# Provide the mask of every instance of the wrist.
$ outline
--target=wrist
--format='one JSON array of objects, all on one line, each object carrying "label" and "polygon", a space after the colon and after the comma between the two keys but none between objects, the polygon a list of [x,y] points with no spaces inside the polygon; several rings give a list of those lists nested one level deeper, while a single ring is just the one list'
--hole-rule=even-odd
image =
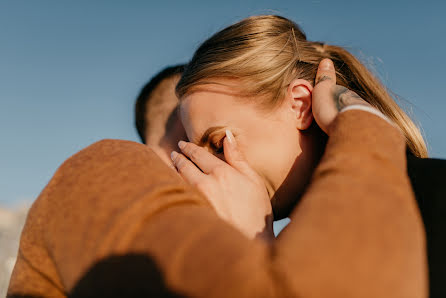
[{"label": "wrist", "polygon": [[380,111],[377,109],[368,104],[367,105],[363,104],[354,104],[345,107],[339,111],[338,115],[344,112],[352,110],[360,110],[365,111],[371,113],[380,117],[389,123],[393,125],[395,125],[391,120]]}]

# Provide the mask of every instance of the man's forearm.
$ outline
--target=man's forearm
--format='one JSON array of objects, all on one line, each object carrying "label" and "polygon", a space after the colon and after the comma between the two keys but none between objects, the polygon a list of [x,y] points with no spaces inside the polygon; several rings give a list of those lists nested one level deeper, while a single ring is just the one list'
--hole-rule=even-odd
[{"label": "man's forearm", "polygon": [[[111,289],[120,287],[138,289],[143,286],[158,293],[198,297],[426,297],[426,273],[424,241],[421,223],[405,173],[404,140],[394,128],[378,117],[362,112],[347,112],[338,121],[324,157],[302,202],[292,214],[292,221],[279,236],[272,248],[261,241],[251,241],[234,228],[219,218],[203,196],[183,182],[148,149],[132,142],[105,141],[87,148],[64,163],[36,202],[22,236],[20,250],[23,256],[32,262],[33,274],[38,274],[63,288],[64,293],[100,294],[104,289],[103,277]],[[26,271],[20,271],[20,264],[24,259],[19,259],[10,284],[9,293],[17,293],[26,288],[23,282]],[[131,262],[141,264],[134,277],[130,274],[118,275]],[[35,255],[36,249],[47,251],[48,255]],[[356,132],[360,129],[368,134],[363,136]]]}]

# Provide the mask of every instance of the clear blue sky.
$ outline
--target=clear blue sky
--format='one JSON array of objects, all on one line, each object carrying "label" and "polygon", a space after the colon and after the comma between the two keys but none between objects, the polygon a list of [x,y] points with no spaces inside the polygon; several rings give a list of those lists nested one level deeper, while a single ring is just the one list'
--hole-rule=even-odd
[{"label": "clear blue sky", "polygon": [[446,117],[445,75],[446,71],[446,2],[408,1],[297,1],[158,1],[128,1],[8,0],[0,3],[0,205],[12,205],[24,200],[33,200],[43,188],[57,168],[65,159],[87,145],[104,138],[138,140],[133,124],[133,103],[140,89],[154,74],[165,66],[187,61],[200,43],[214,32],[249,15],[275,13],[291,18],[302,26],[309,39],[345,46],[373,67],[387,86],[405,99],[404,106],[409,107],[423,128],[432,156],[446,158]]}]

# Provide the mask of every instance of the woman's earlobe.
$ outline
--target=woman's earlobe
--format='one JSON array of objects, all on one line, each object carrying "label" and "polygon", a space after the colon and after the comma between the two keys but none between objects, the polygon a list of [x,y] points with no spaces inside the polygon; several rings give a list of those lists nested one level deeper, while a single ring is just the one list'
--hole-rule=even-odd
[{"label": "woman's earlobe", "polygon": [[301,124],[301,128],[298,129],[303,130],[309,129],[314,119],[312,114],[312,110],[310,108],[310,112],[306,115],[305,116],[303,120],[302,118]]},{"label": "woman's earlobe", "polygon": [[308,129],[311,125],[314,119],[313,117],[311,105],[311,101],[308,103],[303,103],[300,110],[296,116],[297,118],[297,123],[296,128],[300,130],[304,130]]},{"label": "woman's earlobe", "polygon": [[303,81],[301,79],[295,83],[297,83],[292,90],[290,94],[292,99],[293,104],[292,104],[296,119],[297,123],[297,129],[302,130],[308,129],[310,127],[313,120],[312,107],[312,93],[311,87],[308,86],[299,81]]}]

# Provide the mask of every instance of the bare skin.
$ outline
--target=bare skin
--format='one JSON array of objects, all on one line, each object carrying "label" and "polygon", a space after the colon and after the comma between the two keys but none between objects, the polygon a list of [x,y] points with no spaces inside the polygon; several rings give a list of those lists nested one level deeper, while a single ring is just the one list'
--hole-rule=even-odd
[{"label": "bare skin", "polygon": [[[351,105],[362,105],[372,107],[371,105],[354,92],[342,86],[336,84],[336,77],[334,73],[329,74],[325,72],[334,69],[333,63],[328,63],[329,59],[325,59],[321,61],[315,81],[315,90],[318,85],[321,92],[313,93],[313,97],[316,96],[313,100],[313,114],[315,115],[315,119],[321,129],[328,134],[329,124],[331,124],[339,112],[344,108]],[[319,95],[322,98],[318,98]],[[329,98],[332,100],[327,100]]]},{"label": "bare skin", "polygon": [[[215,208],[218,215],[239,229],[249,238],[260,238],[270,242],[274,237],[272,230],[273,217],[272,212],[271,199],[278,187],[266,179],[268,173],[262,173],[258,166],[253,166],[257,160],[250,158],[251,152],[248,147],[242,147],[228,128],[223,141],[224,161],[211,153],[208,149],[198,146],[192,142],[180,142],[181,153],[173,152],[171,156],[176,169],[185,180],[194,185],[205,195]],[[359,103],[369,105],[364,101],[357,97],[354,92],[335,92],[343,87],[336,85],[336,78],[334,66],[331,60],[325,58],[319,66],[314,89],[299,81],[294,82],[289,88],[290,101],[284,106],[279,118],[288,121],[280,124],[280,134],[286,136],[287,126],[305,130],[311,125],[313,117],[321,129],[329,135],[329,127],[343,106]],[[303,141],[297,143],[295,151],[278,151],[278,155],[271,157],[275,161],[287,154],[295,159],[302,155],[305,148]],[[198,143],[199,138],[193,129],[200,124],[186,122],[191,118],[183,117],[183,122],[190,139]],[[244,118],[252,118],[256,115],[242,114],[240,118],[233,121],[241,123],[238,127],[242,134],[245,132],[242,127],[247,125]],[[293,168],[288,164],[286,171],[299,171],[299,167]],[[184,112],[187,116],[192,107],[187,105]],[[244,109],[234,99],[232,103],[240,109]],[[231,104],[231,98],[221,98]],[[253,113],[251,106],[245,113]],[[268,125],[274,125],[276,120],[272,120]],[[277,144],[277,148],[283,148],[282,144]],[[245,141],[240,135],[240,143]],[[259,165],[267,161],[261,159]],[[312,95],[308,103],[308,94]],[[199,119],[207,124],[206,119]],[[317,164],[310,164],[313,169]],[[199,97],[194,98],[201,103]],[[288,137],[287,142],[293,144]],[[189,98],[189,103],[194,100]],[[308,116],[308,111],[313,113]],[[311,157],[306,158],[311,161]],[[299,136],[300,140],[304,137]]]},{"label": "bare skin", "polygon": [[174,150],[178,150],[178,141],[187,139],[187,136],[185,134],[184,129],[178,116],[176,110],[173,110],[170,118],[173,122],[171,127],[164,135],[159,142],[149,145],[152,150],[158,155],[165,164],[176,171],[175,167],[173,165],[172,161],[170,157],[170,153]]},{"label": "bare skin", "polygon": [[175,76],[164,79],[159,84],[151,93],[151,100],[157,101],[163,103],[153,107],[147,107],[146,118],[154,117],[150,124],[146,129],[145,139],[147,144],[169,167],[174,168],[170,158],[170,153],[174,150],[178,150],[178,141],[187,139],[183,126],[179,118],[177,109],[179,101],[175,93],[175,87],[179,79],[179,75],[175,75]]}]

